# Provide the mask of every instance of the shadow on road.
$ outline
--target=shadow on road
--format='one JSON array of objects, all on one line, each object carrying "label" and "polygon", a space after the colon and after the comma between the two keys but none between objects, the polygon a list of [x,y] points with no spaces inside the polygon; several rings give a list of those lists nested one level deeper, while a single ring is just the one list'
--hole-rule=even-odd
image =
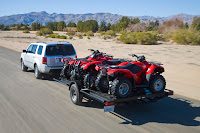
[{"label": "shadow on road", "polygon": [[196,117],[200,117],[200,109],[199,105],[195,107],[195,105],[189,101],[182,99],[168,97],[154,103],[146,104],[136,104],[128,105],[121,107],[117,107],[115,108],[115,112],[110,112],[114,115],[124,120],[124,122],[119,124],[122,124],[142,125],[146,123],[153,122],[160,123],[175,124],[179,124],[187,126],[198,126],[200,125],[200,121],[196,121],[195,119]]},{"label": "shadow on road", "polygon": [[[119,118],[124,120],[125,121],[119,124],[123,124],[142,125],[151,122],[161,123],[172,124],[178,124],[186,126],[198,126],[200,125],[200,121],[195,120],[196,117],[200,117],[200,105],[198,102],[198,106],[193,104],[192,102],[187,100],[174,97],[173,98],[169,97],[167,97],[156,102],[147,104],[143,103],[138,103],[130,104],[122,106],[116,106],[115,108],[115,112],[111,112],[111,115],[112,114]],[[103,108],[102,104],[99,103],[95,101],[85,101],[82,106],[86,107],[97,108]]]}]

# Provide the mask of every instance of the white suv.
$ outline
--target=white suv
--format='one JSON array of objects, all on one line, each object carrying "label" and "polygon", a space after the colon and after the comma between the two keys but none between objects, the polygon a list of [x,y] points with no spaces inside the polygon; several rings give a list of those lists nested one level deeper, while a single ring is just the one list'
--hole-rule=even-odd
[{"label": "white suv", "polygon": [[23,51],[21,54],[21,67],[22,71],[26,71],[29,69],[27,68],[33,69],[35,73],[35,77],[38,79],[41,78],[43,73],[49,74],[51,73],[60,72],[63,66],[63,62],[61,62],[61,58],[77,58],[76,52],[74,48],[71,43],[65,42],[39,42],[30,44],[27,50],[23,50]]}]

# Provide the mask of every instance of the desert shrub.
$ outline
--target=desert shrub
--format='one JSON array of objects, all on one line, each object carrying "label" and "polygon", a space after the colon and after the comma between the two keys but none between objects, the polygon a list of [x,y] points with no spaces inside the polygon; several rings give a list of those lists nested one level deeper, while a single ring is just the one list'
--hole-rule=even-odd
[{"label": "desert shrub", "polygon": [[73,36],[70,36],[69,39],[73,39]]},{"label": "desert shrub", "polygon": [[56,34],[50,34],[47,36],[45,37],[48,38],[60,38],[60,35],[59,35],[55,33]]},{"label": "desert shrub", "polygon": [[127,44],[136,44],[137,42],[136,36],[137,32],[132,32],[128,33],[125,33],[120,36],[119,40],[124,43]]},{"label": "desert shrub", "polygon": [[91,31],[89,31],[85,34],[88,36],[94,36],[94,33]]},{"label": "desert shrub", "polygon": [[106,32],[102,31],[100,33],[101,36],[105,35],[105,33]]},{"label": "desert shrub", "polygon": [[43,28],[38,31],[36,33],[37,36],[43,36],[47,34],[52,34],[54,32],[50,29],[46,28]]},{"label": "desert shrub", "polygon": [[83,36],[87,36],[85,32],[83,35]]},{"label": "desert shrub", "polygon": [[145,33],[149,33],[153,35],[157,41],[159,40],[163,40],[162,37],[162,35],[157,32],[159,31],[148,31]]},{"label": "desert shrub", "polygon": [[96,34],[96,36],[100,37],[102,35],[100,34]]},{"label": "desert shrub", "polygon": [[77,33],[76,32],[72,31],[65,33],[69,36],[73,36]]},{"label": "desert shrub", "polygon": [[167,41],[167,42],[171,40],[174,33],[175,32],[168,31],[170,32],[167,32],[162,35],[162,39],[163,41]]},{"label": "desert shrub", "polygon": [[80,37],[84,35],[82,33],[78,33],[77,36]]},{"label": "desert shrub", "polygon": [[90,39],[89,35],[87,38]]},{"label": "desert shrub", "polygon": [[106,40],[107,38],[105,35],[103,39]]},{"label": "desert shrub", "polygon": [[138,43],[143,45],[147,45],[156,44],[157,42],[157,38],[156,34],[151,33],[147,32],[139,32],[136,34],[136,38]]},{"label": "desert shrub", "polygon": [[158,34],[156,33],[158,32],[153,31],[150,31],[146,32],[130,32],[122,34],[119,39],[120,41],[126,44],[134,44],[138,43],[144,45],[156,44],[157,42],[160,38]]},{"label": "desert shrub", "polygon": [[116,33],[112,30],[107,30],[109,31],[105,32],[105,35],[116,36]]},{"label": "desert shrub", "polygon": [[62,35],[58,38],[63,39],[67,39],[67,37],[63,35]]},{"label": "desert shrub", "polygon": [[80,33],[77,35],[79,38],[79,39],[83,39],[83,35],[84,34]]},{"label": "desert shrub", "polygon": [[31,32],[27,29],[22,32],[24,33],[29,33]]},{"label": "desert shrub", "polygon": [[179,30],[175,31],[172,37],[173,41],[174,41],[179,44],[192,45],[200,45],[200,34],[197,32],[193,32],[189,30],[183,29],[181,30]]}]

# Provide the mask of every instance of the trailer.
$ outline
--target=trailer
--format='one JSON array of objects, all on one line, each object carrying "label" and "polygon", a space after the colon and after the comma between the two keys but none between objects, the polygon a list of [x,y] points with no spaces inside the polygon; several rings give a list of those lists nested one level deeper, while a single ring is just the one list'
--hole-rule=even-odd
[{"label": "trailer", "polygon": [[99,91],[86,88],[83,87],[80,81],[76,80],[77,81],[72,81],[64,79],[55,79],[54,77],[54,80],[67,86],[69,86],[70,94],[70,98],[73,103],[77,105],[81,105],[83,97],[88,97],[101,103],[104,105],[104,112],[109,112],[114,111],[115,106],[117,105],[124,104],[124,103],[129,104],[135,102],[143,102],[145,103],[154,102],[165,97],[167,97],[171,95],[173,95],[173,91],[168,89],[165,89],[164,92],[160,93],[152,94],[148,89],[144,88],[140,89],[140,91],[135,91],[133,94],[126,98],[117,98],[107,93],[103,93]]}]

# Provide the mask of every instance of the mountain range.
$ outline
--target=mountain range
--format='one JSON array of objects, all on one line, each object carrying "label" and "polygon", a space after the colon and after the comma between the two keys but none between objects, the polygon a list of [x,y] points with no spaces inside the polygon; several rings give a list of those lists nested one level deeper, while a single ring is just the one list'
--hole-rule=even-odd
[{"label": "mountain range", "polygon": [[[8,25],[17,24],[24,23],[22,24],[27,24],[31,25],[31,23],[38,22],[44,25],[48,23],[49,22],[53,22],[57,21],[57,22],[61,21],[65,21],[66,23],[73,22],[77,23],[80,19],[81,21],[90,20],[95,20],[100,24],[101,22],[114,24],[118,22],[123,16],[123,15],[107,13],[99,13],[75,14],[58,14],[56,13],[50,14],[44,11],[40,12],[32,12],[24,14],[19,14],[7,16],[4,16],[0,17],[0,24]],[[184,21],[184,22],[188,22],[189,26],[191,24],[193,19],[195,15],[191,15],[185,14],[181,13],[183,14],[178,14],[170,16],[164,17],[143,16],[127,16],[130,18],[134,18],[138,17],[142,23],[150,23],[148,22],[153,21],[157,20],[161,23],[168,20],[177,18]]]}]

